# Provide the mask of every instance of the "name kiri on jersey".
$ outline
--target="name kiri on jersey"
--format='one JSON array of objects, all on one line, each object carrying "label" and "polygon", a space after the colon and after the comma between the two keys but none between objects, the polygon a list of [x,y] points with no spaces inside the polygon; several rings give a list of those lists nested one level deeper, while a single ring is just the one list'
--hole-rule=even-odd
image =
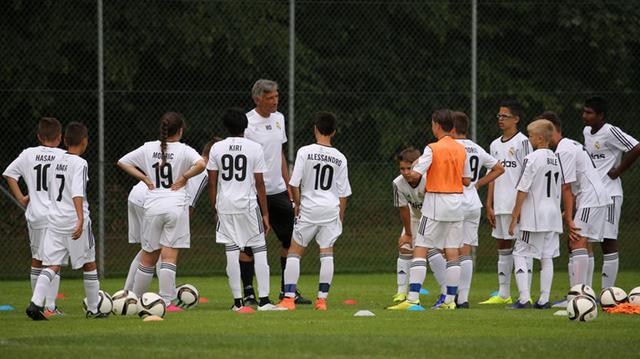
[{"label": "name kiri on jersey", "polygon": [[37,161],[41,161],[50,162],[54,160],[55,159],[55,155],[41,154],[36,154],[35,156],[35,160]]},{"label": "name kiri on jersey", "polygon": [[242,149],[242,145],[235,144],[231,144],[230,146],[229,144],[229,151],[241,151]]},{"label": "name kiri on jersey", "polygon": [[[163,157],[161,152],[153,152],[152,157],[152,158],[157,159],[162,159],[162,157]],[[164,159],[167,160],[173,160],[174,156],[174,154],[172,153],[165,153],[164,155]]]},{"label": "name kiri on jersey", "polygon": [[336,166],[341,166],[342,161],[332,156],[327,155],[319,153],[309,153],[307,159],[308,160],[313,160],[332,163],[338,165]]}]

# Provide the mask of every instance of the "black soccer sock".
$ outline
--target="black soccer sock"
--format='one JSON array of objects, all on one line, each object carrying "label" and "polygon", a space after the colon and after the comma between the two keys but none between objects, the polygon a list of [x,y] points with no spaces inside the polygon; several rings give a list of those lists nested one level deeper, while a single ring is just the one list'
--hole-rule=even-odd
[{"label": "black soccer sock", "polygon": [[255,295],[253,287],[254,268],[254,264],[253,260],[249,262],[246,262],[241,260],[240,263],[241,274],[241,278],[243,283],[244,295],[245,297]]},{"label": "black soccer sock", "polygon": [[235,298],[234,301],[234,306],[238,308],[242,307],[244,304],[243,305],[243,300],[240,298]]},{"label": "black soccer sock", "polygon": [[280,259],[281,269],[281,292],[284,292],[284,274],[286,266],[287,258],[286,256],[282,257],[281,255]]},{"label": "black soccer sock", "polygon": [[260,297],[259,300],[259,306],[263,306],[267,304],[271,303],[269,297]]}]

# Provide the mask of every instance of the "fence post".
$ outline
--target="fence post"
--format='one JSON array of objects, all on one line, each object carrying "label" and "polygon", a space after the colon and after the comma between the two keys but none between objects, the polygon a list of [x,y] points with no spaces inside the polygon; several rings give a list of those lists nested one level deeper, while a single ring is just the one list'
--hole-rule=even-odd
[{"label": "fence post", "polygon": [[289,0],[290,9],[289,18],[289,70],[288,119],[289,117],[288,126],[288,150],[289,172],[291,172],[294,160],[295,160],[295,86],[295,0]]},{"label": "fence post", "polygon": [[477,142],[477,0],[472,0],[471,18],[471,139],[475,142]]},{"label": "fence post", "polygon": [[103,60],[103,0],[97,0],[97,24],[98,32],[97,36],[98,76],[98,163],[99,170],[98,178],[98,232],[98,264],[100,273],[105,277],[105,267],[104,263],[105,251],[105,205],[104,190],[105,192],[104,175],[104,105]]}]

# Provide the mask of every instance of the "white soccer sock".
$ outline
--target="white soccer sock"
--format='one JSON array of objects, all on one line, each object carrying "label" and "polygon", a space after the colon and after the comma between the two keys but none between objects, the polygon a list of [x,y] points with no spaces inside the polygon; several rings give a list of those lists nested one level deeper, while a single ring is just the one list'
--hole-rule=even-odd
[{"label": "white soccer sock", "polygon": [[[499,290],[499,294],[501,298],[506,299],[510,297],[510,289],[511,273],[514,268],[514,258],[512,254],[512,249],[499,249],[498,252],[498,268]],[[527,269],[526,262],[525,260],[524,274],[527,274]]]},{"label": "white soccer sock", "polygon": [[513,261],[515,269],[515,274],[516,282],[519,292],[519,302],[523,304],[529,302],[531,298],[530,293],[529,280],[527,270],[527,261],[526,257],[518,256],[513,256]]},{"label": "white soccer sock", "polygon": [[457,303],[462,304],[468,301],[473,271],[473,262],[471,256],[460,256],[460,266],[461,270],[460,277],[460,282],[458,294],[458,298]]},{"label": "white soccer sock", "polygon": [[83,275],[83,282],[85,290],[85,295],[87,299],[87,311],[94,313],[97,313],[98,311],[99,294],[100,286],[98,278],[97,270],[93,270],[91,271],[85,271]]},{"label": "white soccer sock", "polygon": [[47,294],[45,300],[46,308],[52,311],[56,309],[56,298],[59,290],[60,282],[60,275],[58,272],[51,282],[48,293]]},{"label": "white soccer sock", "polygon": [[411,254],[404,254],[400,253],[397,260],[397,288],[398,286],[397,293],[399,294],[404,293],[402,294],[407,294],[408,290],[408,279],[410,268],[412,256]]},{"label": "white soccer sock", "polygon": [[159,283],[159,294],[164,300],[166,305],[169,306],[174,299],[175,299],[177,295],[176,288],[176,279],[177,265],[173,263],[167,262],[161,262],[160,269],[158,277]]},{"label": "white soccer sock", "polygon": [[593,288],[593,277],[595,262],[593,253],[590,253],[589,256],[587,274],[586,273],[587,279],[586,284]]},{"label": "white soccer sock", "polygon": [[284,273],[284,293],[286,297],[294,298],[300,273],[300,257],[295,254],[289,254],[287,257],[286,267]]},{"label": "white soccer sock", "polygon": [[568,268],[569,286],[570,288],[574,286],[575,284],[575,275],[573,265],[573,256],[572,252],[569,252]]},{"label": "white soccer sock", "polygon": [[534,264],[533,261],[533,257],[527,257],[527,270],[529,277],[529,287],[530,289],[532,285],[533,273],[533,268]]},{"label": "white soccer sock", "polygon": [[137,268],[134,280],[133,288],[133,292],[139,297],[146,292],[153,278],[154,274],[154,267],[147,267],[140,263]]},{"label": "white soccer sock", "polygon": [[407,298],[410,302],[415,302],[419,301],[419,293],[426,276],[427,267],[426,269],[427,261],[423,258],[413,258],[411,262],[409,281],[409,292]]},{"label": "white soccer sock", "polygon": [[260,298],[267,297],[269,296],[270,288],[270,268],[268,264],[267,257],[267,247],[268,246],[264,245],[259,247],[252,247],[254,258],[254,266],[255,274],[257,281],[258,289],[258,293]]},{"label": "white soccer sock", "polygon": [[130,265],[129,271],[125,282],[124,289],[130,291],[134,290],[133,289],[135,276],[142,254],[143,250],[140,250],[136,255],[132,261]]},{"label": "white soccer sock", "polygon": [[331,284],[334,272],[334,259],[332,253],[320,253],[320,266],[319,281],[318,298],[327,298],[328,294]]},{"label": "white soccer sock", "polygon": [[35,289],[38,278],[43,268],[31,267],[30,278],[31,282],[32,294]]},{"label": "white soccer sock", "polygon": [[574,249],[571,253],[571,271],[573,274],[573,282],[571,283],[571,287],[577,284],[587,284],[587,273],[589,262],[589,258],[588,254],[587,249],[583,248],[578,249]]},{"label": "white soccer sock", "polygon": [[603,254],[602,279],[602,289],[608,288],[614,286],[616,279],[618,271],[619,263],[619,257],[618,252],[613,252],[615,253]]},{"label": "white soccer sock", "polygon": [[43,268],[37,280],[32,296],[31,300],[35,305],[39,307],[43,307],[45,302],[46,295],[48,292],[51,284],[57,273],[49,268]]},{"label": "white soccer sock", "polygon": [[445,276],[446,268],[446,261],[443,255],[439,250],[435,249],[431,249],[428,253],[428,257],[429,265],[438,284],[440,288],[440,294],[446,294],[446,274]]},{"label": "white soccer sock", "polygon": [[226,271],[229,285],[232,295],[234,299],[242,299],[242,286],[239,260],[240,254],[240,248],[235,245],[225,245],[225,251],[227,260]]},{"label": "white soccer sock", "polygon": [[452,261],[446,261],[446,297],[444,303],[448,304],[454,301],[457,293],[460,281],[461,269],[459,260]]},{"label": "white soccer sock", "polygon": [[554,269],[553,262],[553,258],[541,258],[540,283],[540,297],[538,301],[539,304],[544,304],[548,302],[553,279]]}]

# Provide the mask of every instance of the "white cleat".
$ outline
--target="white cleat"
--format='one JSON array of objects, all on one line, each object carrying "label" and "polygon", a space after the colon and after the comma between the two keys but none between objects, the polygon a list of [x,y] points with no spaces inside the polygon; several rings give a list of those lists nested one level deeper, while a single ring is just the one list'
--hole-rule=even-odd
[{"label": "white cleat", "polygon": [[262,306],[258,306],[257,309],[259,311],[287,311],[288,309],[286,308],[277,306],[271,303],[268,303]]}]

